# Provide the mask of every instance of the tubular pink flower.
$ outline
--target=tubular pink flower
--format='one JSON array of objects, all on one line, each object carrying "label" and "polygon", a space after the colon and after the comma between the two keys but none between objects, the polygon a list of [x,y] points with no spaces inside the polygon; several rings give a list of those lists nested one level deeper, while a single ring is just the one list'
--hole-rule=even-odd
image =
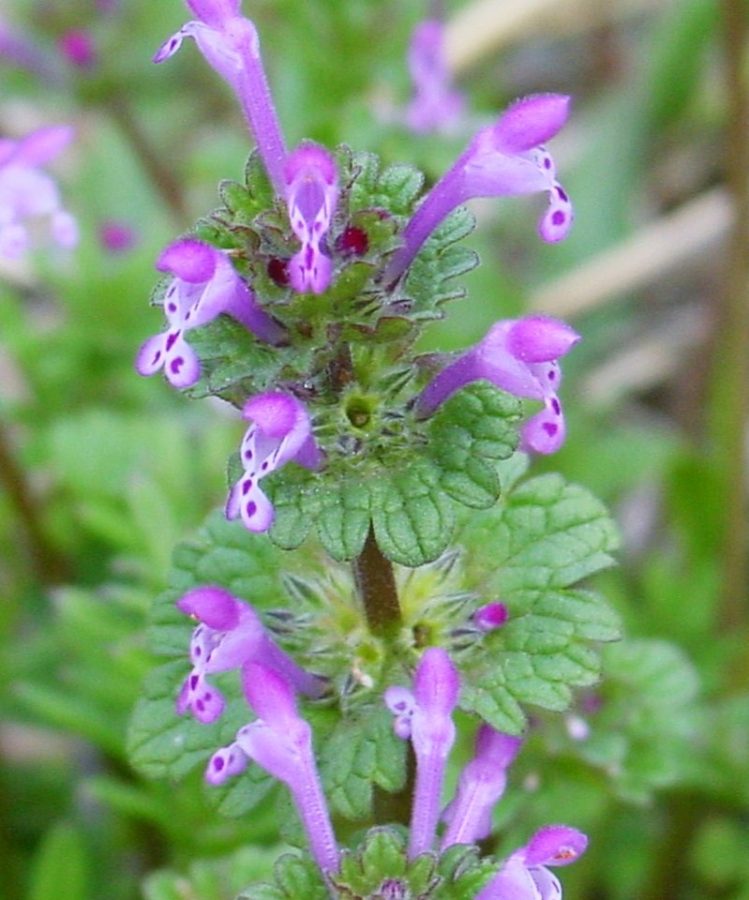
[{"label": "tubular pink flower", "polygon": [[562,321],[541,315],[533,315],[514,320],[503,320],[495,324],[481,341],[440,372],[425,388],[416,403],[416,415],[421,418],[428,417],[455,392],[467,384],[477,380],[487,380],[499,388],[519,397],[543,401],[544,408],[525,423],[521,432],[521,449],[543,454],[553,453],[562,446],[566,433],[564,415],[557,393],[561,380],[561,371],[557,359],[565,355],[581,338],[572,328]]},{"label": "tubular pink flower", "polygon": [[470,844],[488,836],[491,831],[491,812],[504,793],[507,779],[506,772],[520,750],[522,739],[503,734],[484,724],[479,729],[477,733],[474,758],[466,765],[461,774],[455,797],[442,815],[448,826],[441,841],[441,853],[454,844]]},{"label": "tubular pink flower", "polygon": [[163,367],[167,378],[176,388],[187,388],[196,383],[200,376],[200,361],[183,336],[188,330],[207,324],[222,313],[233,317],[259,338],[270,343],[277,343],[284,335],[283,330],[258,304],[253,293],[234,269],[226,253],[194,238],[185,238],[172,243],[162,253],[157,262],[157,268],[174,276],[164,296],[164,310],[169,326],[166,331],[150,338],[142,345],[136,358],[136,369],[142,376],[152,375]]},{"label": "tubular pink flower", "polygon": [[307,722],[298,715],[293,691],[285,679],[274,671],[260,664],[250,662],[243,668],[243,683],[246,697],[259,719],[239,729],[233,744],[218,751],[209,761],[205,776],[210,784],[221,784],[227,777],[240,773],[251,759],[288,787],[308,837],[311,851],[322,872],[336,872],[338,868],[338,849],[318,773],[312,745],[312,731]]},{"label": "tubular pink flower", "polygon": [[186,37],[194,39],[204,58],[230,85],[239,99],[274,189],[280,197],[285,193],[283,171],[286,152],[283,138],[260,55],[259,39],[254,24],[240,15],[240,0],[188,0],[188,6],[198,19],[188,22],[165,42],[154,57],[154,62],[161,63],[175,54]]},{"label": "tubular pink flower", "polygon": [[318,294],[326,291],[331,279],[332,267],[330,258],[322,251],[321,246],[328,232],[338,198],[338,183],[335,162],[331,154],[318,145],[306,141],[289,155],[284,166],[284,175],[286,186],[286,196],[291,226],[296,236],[302,243],[301,249],[289,261],[288,273],[292,286],[297,292]]},{"label": "tubular pink flower", "polygon": [[570,98],[563,95],[549,94],[530,96],[517,101],[507,109],[495,124],[479,131],[462,154],[425,197],[403,232],[404,246],[395,253],[385,275],[385,282],[394,283],[406,271],[421,247],[438,225],[451,211],[471,198],[512,196],[543,192],[549,195],[549,206],[539,222],[539,234],[546,242],[556,242],[566,237],[573,220],[572,206],[566,193],[556,178],[554,161],[543,145],[561,129],[568,116]]},{"label": "tubular pink flower", "polygon": [[59,155],[72,139],[74,132],[69,126],[51,126],[38,129],[19,140],[0,139],[0,257],[8,259],[20,258],[30,246],[29,224],[36,220],[47,219],[55,243],[67,249],[74,247],[78,240],[78,229],[75,219],[62,207],[56,183],[41,168]]},{"label": "tubular pink flower", "polygon": [[271,528],[274,517],[273,506],[258,484],[260,480],[290,461],[312,470],[319,467],[322,457],[313,437],[310,418],[304,404],[292,395],[280,392],[269,392],[251,397],[244,406],[243,417],[251,421],[240,446],[240,459],[245,470],[244,474],[231,490],[226,504],[226,515],[228,519],[240,518],[249,531],[262,532]]},{"label": "tubular pink flower", "polygon": [[250,605],[239,600],[218,586],[206,586],[191,590],[177,601],[177,607],[184,613],[197,619],[199,623],[193,633],[190,644],[190,657],[193,667],[182,686],[177,702],[177,712],[181,715],[189,711],[200,721],[207,724],[216,720],[223,712],[225,701],[220,692],[207,682],[206,675],[238,669],[250,661],[257,661],[276,672],[303,693],[317,697],[325,690],[323,681],[300,667],[273,641]]},{"label": "tubular pink flower", "polygon": [[465,101],[463,95],[453,87],[451,76],[446,63],[444,48],[444,25],[439,19],[427,19],[417,24],[412,35],[408,53],[408,63],[414,90],[412,99],[406,111],[406,124],[416,133],[442,132],[446,133],[454,130],[465,109]]},{"label": "tubular pink flower", "polygon": [[587,848],[587,837],[581,832],[567,826],[555,825],[540,828],[528,843],[510,856],[494,878],[480,891],[474,900],[562,900],[562,888],[555,875],[546,867],[572,864]]},{"label": "tubular pink flower", "polygon": [[452,719],[452,712],[457,704],[459,689],[458,674],[445,649],[433,647],[424,652],[414,674],[413,693],[400,686],[391,687],[385,693],[384,699],[387,706],[395,716],[394,731],[401,740],[410,737],[416,758],[416,780],[411,821],[408,853],[410,859],[432,849],[439,816],[441,793],[447,759],[455,739],[455,729]]}]

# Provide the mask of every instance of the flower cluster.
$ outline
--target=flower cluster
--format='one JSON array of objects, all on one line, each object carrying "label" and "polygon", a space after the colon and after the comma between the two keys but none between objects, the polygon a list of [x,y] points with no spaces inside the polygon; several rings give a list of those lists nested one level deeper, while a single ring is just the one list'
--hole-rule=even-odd
[{"label": "flower cluster", "polygon": [[69,250],[78,242],[78,229],[75,219],[62,205],[56,183],[42,168],[57,157],[73,139],[73,130],[67,126],[49,126],[34,131],[19,140],[0,139],[0,259],[17,259],[27,252],[31,243],[31,229],[36,221],[47,221],[54,243]]},{"label": "flower cluster", "polygon": [[[245,699],[257,718],[238,729],[233,743],[216,751],[208,762],[204,778],[214,786],[242,773],[252,761],[288,787],[309,841],[310,851],[325,876],[339,871],[339,852],[314,755],[311,727],[297,712],[296,691],[318,698],[326,690],[326,682],[302,669],[272,641],[252,608],[216,586],[206,586],[187,593],[176,604],[181,611],[199,620],[190,643],[191,669],[176,700],[178,713],[190,712],[206,725],[219,718],[224,708],[223,696],[206,679],[206,675],[238,669]],[[441,854],[456,844],[473,844],[491,834],[491,812],[505,791],[508,769],[522,746],[522,739],[501,733],[484,724],[478,728],[474,756],[461,772],[455,796],[443,811],[440,806],[446,764],[456,736],[452,716],[458,702],[460,686],[458,672],[445,650],[434,646],[424,652],[414,672],[413,688],[390,686],[383,700],[394,716],[394,731],[400,739],[411,741],[416,759],[416,777],[407,855],[412,859],[434,851],[440,819],[446,824],[438,845]],[[540,829],[525,846],[512,853],[477,896],[477,900],[549,900],[562,896],[559,883],[547,867],[569,864],[584,852],[588,839],[579,831],[557,824]]]},{"label": "flower cluster", "polygon": [[[334,291],[352,256],[367,254],[368,233],[345,218],[351,214],[339,206],[350,186],[340,181],[340,157],[307,140],[289,152],[281,131],[261,59],[259,40],[254,24],[240,14],[240,0],[186,0],[195,17],[164,43],[155,56],[156,63],[169,59],[188,37],[235,93],[246,116],[275,199],[273,232],[259,235],[261,247],[278,241],[278,230],[286,227],[291,248],[253,261],[243,247],[222,250],[195,236],[184,237],[165,249],[156,266],[168,276],[162,299],[168,327],[145,342],[138,355],[135,368],[145,376],[161,369],[176,388],[193,387],[202,375],[199,357],[189,344],[188,332],[225,314],[245,326],[260,346],[297,349],[314,328],[295,312],[294,296],[314,298]],[[457,207],[473,197],[501,197],[539,192],[548,194],[549,203],[539,228],[544,241],[562,240],[573,222],[570,201],[556,178],[553,159],[543,145],[561,129],[569,112],[569,97],[551,94],[527,97],[512,104],[494,124],[479,131],[453,165],[408,216],[398,221],[387,210],[377,211],[380,221],[394,221],[399,242],[379,257],[369,280],[385,318],[398,306],[414,262],[437,227]],[[495,324],[483,340],[419,386],[393,416],[411,415],[413,423],[430,418],[447,398],[473,380],[487,380],[503,391],[544,404],[521,429],[521,449],[538,453],[553,453],[565,440],[565,422],[558,394],[560,375],[558,361],[580,337],[567,325],[546,316],[531,316]],[[279,377],[260,392],[232,399],[250,422],[239,452],[244,473],[230,491],[225,513],[256,532],[269,530],[275,519],[272,501],[259,486],[260,480],[291,461],[312,471],[323,470],[331,455],[316,410],[307,403],[333,387],[339,397],[358,374],[344,340],[329,352],[326,375],[318,386],[317,371],[297,373],[279,364]],[[445,109],[444,96],[451,97],[444,60],[442,25],[429,19],[416,30],[411,57],[420,108]],[[278,301],[257,285],[258,274],[282,286],[288,297]],[[344,323],[328,326],[323,339],[335,340]],[[362,330],[357,309],[351,327]],[[319,352],[312,364],[327,358]]]},{"label": "flower cluster", "polygon": [[[440,816],[440,805],[446,763],[455,738],[452,714],[458,702],[459,675],[446,651],[437,647],[426,649],[415,671],[412,690],[396,685],[385,692],[385,702],[394,716],[394,731],[399,738],[411,740],[416,760],[416,779],[410,827],[409,854],[411,858],[433,849]],[[508,769],[521,747],[522,739],[498,732],[484,723],[478,730],[474,756],[461,772],[455,796],[441,815],[446,827],[440,841],[441,853],[456,844],[470,844],[487,837],[491,830],[491,813],[505,790]],[[587,845],[587,836],[572,828],[556,825],[540,829],[527,844],[514,852],[477,896],[475,900],[554,900],[563,896],[559,882],[546,866],[568,865],[583,853]]]},{"label": "flower cluster", "polygon": [[258,718],[239,729],[233,744],[217,751],[210,759],[205,774],[207,782],[217,785],[242,772],[251,760],[288,786],[308,835],[312,853],[323,872],[337,870],[338,852],[313,753],[311,728],[297,713],[295,691],[317,698],[326,690],[326,682],[299,667],[272,639],[251,607],[217,586],[206,586],[190,591],[177,601],[178,609],[199,620],[190,642],[191,669],[180,691],[176,706],[178,714],[191,713],[202,723],[211,724],[223,714],[225,703],[222,694],[206,680],[206,675],[236,670],[240,671],[243,690],[248,703]]}]

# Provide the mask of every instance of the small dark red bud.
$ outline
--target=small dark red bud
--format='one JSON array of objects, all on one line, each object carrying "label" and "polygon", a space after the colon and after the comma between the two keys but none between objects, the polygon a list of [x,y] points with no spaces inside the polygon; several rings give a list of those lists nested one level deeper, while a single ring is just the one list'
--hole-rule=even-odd
[{"label": "small dark red bud", "polygon": [[367,233],[363,229],[353,226],[348,226],[339,237],[336,243],[336,248],[340,254],[362,256],[366,254],[369,248],[369,241]]},{"label": "small dark red bud", "polygon": [[267,265],[267,270],[268,276],[272,279],[274,283],[280,287],[285,287],[289,284],[288,265],[288,261],[280,258],[275,257],[270,259]]}]

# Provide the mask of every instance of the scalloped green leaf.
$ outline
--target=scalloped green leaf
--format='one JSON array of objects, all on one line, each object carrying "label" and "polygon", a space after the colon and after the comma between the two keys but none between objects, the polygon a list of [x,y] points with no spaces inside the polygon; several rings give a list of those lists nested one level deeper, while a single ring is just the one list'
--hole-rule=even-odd
[{"label": "scalloped green leaf", "polygon": [[532,479],[518,485],[498,508],[469,523],[463,532],[463,540],[471,555],[471,570],[481,574],[484,588],[507,597],[516,591],[565,587],[613,564],[611,553],[618,547],[618,532],[604,505],[584,488],[566,482],[556,473]]},{"label": "scalloped green leaf", "polygon": [[236,900],[303,900],[329,900],[329,893],[318,867],[307,853],[301,855],[285,854],[278,859],[274,867],[275,885],[261,884],[248,887],[238,896]]},{"label": "scalloped green leaf", "polygon": [[415,567],[434,560],[445,550],[452,533],[454,516],[450,501],[439,488],[439,469],[432,463],[416,458],[400,471],[389,472],[389,476],[372,483],[370,487],[372,498],[372,520],[378,545],[384,555],[395,562],[411,567]]},{"label": "scalloped green leaf", "polygon": [[510,458],[517,444],[517,425],[521,411],[519,401],[488,384],[479,382],[460,391],[444,404],[432,421],[430,428],[430,453],[442,470],[441,486],[454,499],[468,507],[485,508],[493,505],[500,493],[500,482],[493,461]]},{"label": "scalloped green leaf", "polygon": [[369,709],[357,716],[341,720],[322,746],[320,764],[327,797],[333,809],[351,820],[365,819],[371,812],[373,783],[390,792],[398,791],[405,783],[405,743],[395,737],[392,727],[392,718],[384,708],[375,710]]},{"label": "scalloped green leaf", "polygon": [[366,539],[370,525],[370,497],[368,485],[352,478],[337,485],[337,489],[327,492],[320,497],[320,506],[316,521],[318,537],[326,550],[335,559],[341,561],[352,559],[360,553]]},{"label": "scalloped green leaf", "polygon": [[398,215],[407,215],[410,211],[414,201],[420,192],[424,182],[424,177],[421,171],[408,164],[394,164],[386,168],[379,177],[377,183],[377,191],[382,197],[383,202],[378,203]]}]

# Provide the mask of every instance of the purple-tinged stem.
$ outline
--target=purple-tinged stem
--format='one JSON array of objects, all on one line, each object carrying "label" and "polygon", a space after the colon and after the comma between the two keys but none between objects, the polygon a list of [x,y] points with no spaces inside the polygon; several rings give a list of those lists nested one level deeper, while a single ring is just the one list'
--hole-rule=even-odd
[{"label": "purple-tinged stem", "polygon": [[364,609],[368,625],[372,633],[381,636],[391,635],[401,627],[402,617],[392,563],[384,557],[377,543],[372,525],[370,527],[362,552],[353,562],[355,581]]}]

